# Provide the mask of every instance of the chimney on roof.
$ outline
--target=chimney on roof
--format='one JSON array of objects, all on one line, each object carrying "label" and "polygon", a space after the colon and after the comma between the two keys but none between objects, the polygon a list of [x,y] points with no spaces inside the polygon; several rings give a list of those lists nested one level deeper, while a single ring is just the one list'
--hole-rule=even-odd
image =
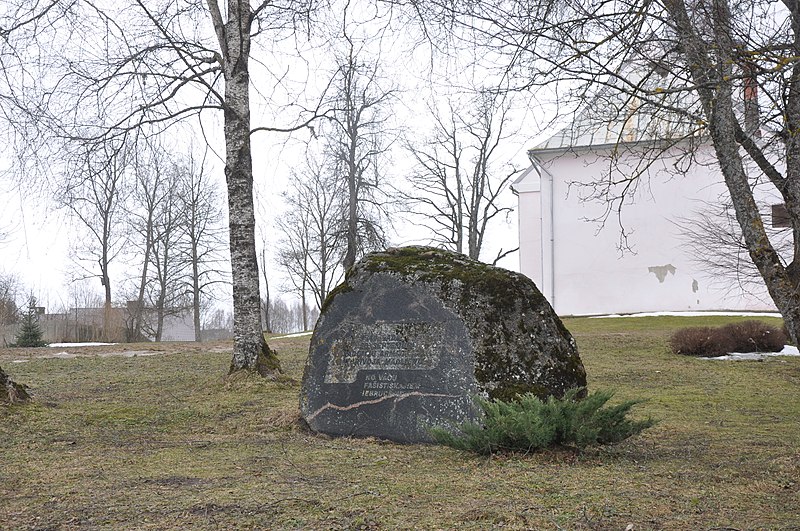
[{"label": "chimney on roof", "polygon": [[760,126],[760,114],[758,102],[758,85],[753,65],[745,64],[743,68],[743,88],[744,110],[744,119],[745,131],[749,136],[761,137]]}]

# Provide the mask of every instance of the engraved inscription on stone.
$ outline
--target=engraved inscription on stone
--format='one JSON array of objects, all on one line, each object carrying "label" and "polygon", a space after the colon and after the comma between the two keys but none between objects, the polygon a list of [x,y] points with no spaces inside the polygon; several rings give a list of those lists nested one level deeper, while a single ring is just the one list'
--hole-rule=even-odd
[{"label": "engraved inscription on stone", "polygon": [[386,371],[376,372],[365,375],[365,380],[363,384],[361,398],[373,398],[415,392],[421,390],[421,383],[413,381],[403,381],[398,378],[398,374]]},{"label": "engraved inscription on stone", "polygon": [[[428,322],[390,322],[380,321],[368,327],[360,327],[336,340],[331,347],[331,353],[324,381],[326,383],[352,383],[356,381],[359,370],[387,371],[396,370],[431,370],[438,366],[441,354],[444,350],[444,329],[440,324]],[[375,388],[376,392],[385,388]],[[395,390],[390,393],[404,392]]]}]

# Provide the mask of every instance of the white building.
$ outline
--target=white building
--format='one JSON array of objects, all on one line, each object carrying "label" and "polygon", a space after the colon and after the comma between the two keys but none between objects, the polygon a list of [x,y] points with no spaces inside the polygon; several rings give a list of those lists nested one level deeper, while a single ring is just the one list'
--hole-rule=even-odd
[{"label": "white building", "polygon": [[[753,310],[774,311],[774,306],[762,284],[741,285],[732,275],[722,275],[697,262],[697,254],[704,242],[691,239],[691,227],[708,222],[700,212],[725,220],[719,206],[728,196],[710,145],[701,145],[693,151],[695,160],[689,165],[687,142],[670,147],[647,168],[646,163],[656,143],[643,141],[629,120],[620,126],[580,131],[580,125],[574,124],[528,152],[533,165],[512,185],[519,201],[520,271],[534,280],[559,315],[577,315],[658,311]],[[772,224],[772,206],[782,201],[770,184],[757,187],[757,197],[765,224]],[[643,178],[632,183],[623,200],[610,203],[593,197],[604,190],[591,184],[609,178],[616,183],[609,188],[611,198],[618,197],[629,183],[625,179],[642,171]],[[621,226],[627,234],[627,249],[622,245]],[[616,163],[610,163],[614,153]]]}]

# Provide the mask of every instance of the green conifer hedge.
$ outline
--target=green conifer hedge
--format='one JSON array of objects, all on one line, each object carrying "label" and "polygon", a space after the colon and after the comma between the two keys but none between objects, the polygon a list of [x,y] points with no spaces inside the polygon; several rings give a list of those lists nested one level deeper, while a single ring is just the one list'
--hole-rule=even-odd
[{"label": "green conifer hedge", "polygon": [[437,426],[431,430],[434,439],[441,444],[485,455],[505,451],[520,451],[527,452],[555,446],[569,446],[581,449],[587,446],[616,443],[639,433],[656,422],[651,419],[636,421],[626,418],[632,407],[642,401],[628,401],[612,406],[604,407],[614,393],[610,391],[596,391],[581,399],[577,398],[583,389],[572,389],[561,400],[553,397],[543,401],[532,394],[522,395],[513,401],[475,399],[485,415],[481,423],[466,423],[459,426],[457,434]]}]

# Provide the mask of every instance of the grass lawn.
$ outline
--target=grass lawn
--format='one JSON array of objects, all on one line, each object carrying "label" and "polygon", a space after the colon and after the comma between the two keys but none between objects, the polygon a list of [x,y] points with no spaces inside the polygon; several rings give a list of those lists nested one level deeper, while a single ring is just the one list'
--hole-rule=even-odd
[{"label": "grass lawn", "polygon": [[[298,394],[309,337],[270,340],[282,359],[286,378],[276,383],[253,377],[225,379],[231,355],[223,349],[188,345],[155,356],[42,359],[33,351],[0,350],[0,364],[13,380],[30,386],[36,401],[28,406],[0,407],[0,529],[584,529],[633,530],[800,529],[800,358],[772,358],[767,361],[718,362],[674,356],[666,349],[668,335],[680,326],[725,324],[737,318],[649,318],[564,320],[575,336],[593,389],[615,389],[617,399],[647,398],[633,413],[661,419],[658,425],[617,446],[591,449],[579,455],[564,451],[482,458],[435,446],[407,446],[375,440],[335,439],[304,432],[298,425]],[[133,345],[131,349],[148,350],[154,345]]]}]

